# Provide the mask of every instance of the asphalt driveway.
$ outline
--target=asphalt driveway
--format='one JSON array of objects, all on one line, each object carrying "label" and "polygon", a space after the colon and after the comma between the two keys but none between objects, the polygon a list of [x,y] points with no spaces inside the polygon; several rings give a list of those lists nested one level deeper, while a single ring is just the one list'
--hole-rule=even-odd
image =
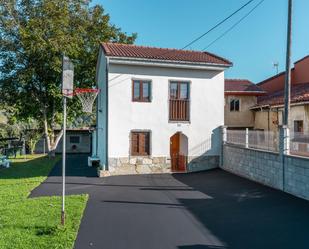
[{"label": "asphalt driveway", "polygon": [[[100,179],[95,177],[95,170],[87,167],[87,156],[68,156],[67,183],[67,194],[89,193],[89,199],[75,244],[75,249],[97,248],[102,249],[195,249],[218,248],[247,249],[288,249],[309,248],[309,202],[250,181],[218,169],[200,173],[182,174],[163,174],[124,176],[116,176]],[[47,180],[32,192],[31,196],[61,195],[61,164],[58,163]]]}]

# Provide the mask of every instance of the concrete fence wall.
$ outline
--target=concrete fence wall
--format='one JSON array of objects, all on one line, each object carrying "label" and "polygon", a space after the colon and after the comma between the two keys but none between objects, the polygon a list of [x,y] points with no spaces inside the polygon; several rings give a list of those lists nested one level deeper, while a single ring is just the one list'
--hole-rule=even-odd
[{"label": "concrete fence wall", "polygon": [[287,155],[281,155],[277,153],[252,149],[230,144],[225,144],[223,147],[223,159],[221,167],[226,170],[236,174],[242,176],[269,186],[292,194],[299,197],[309,200],[309,158]]}]

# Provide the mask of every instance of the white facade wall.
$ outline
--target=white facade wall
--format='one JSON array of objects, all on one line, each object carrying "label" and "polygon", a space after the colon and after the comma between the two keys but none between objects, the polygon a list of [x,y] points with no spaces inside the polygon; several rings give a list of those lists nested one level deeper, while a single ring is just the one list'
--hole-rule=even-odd
[{"label": "white facade wall", "polygon": [[[146,66],[109,64],[108,73],[108,158],[130,157],[130,132],[133,130],[146,130],[151,131],[150,148],[151,156],[156,157],[169,157],[170,151],[170,137],[177,132],[181,132],[187,136],[188,140],[188,156],[213,155],[220,155],[221,143],[220,131],[219,127],[224,124],[224,72],[212,70],[166,68],[154,66]],[[181,123],[169,122],[169,81],[190,81],[190,123]],[[105,114],[106,112],[104,86],[106,79],[102,68],[105,67],[105,57],[102,56],[99,70],[99,74],[97,78],[99,87],[101,91],[98,98],[99,109],[98,122],[99,131],[98,140],[98,155],[101,161],[101,165],[105,165],[104,153],[106,151],[104,143]],[[152,101],[149,103],[132,102],[132,79],[140,79],[151,80],[151,88]]]},{"label": "white facade wall", "polygon": [[106,145],[107,136],[106,132],[107,128],[106,126],[107,124],[106,120],[107,116],[107,103],[106,99],[107,93],[107,86],[106,88],[107,76],[106,74],[107,70],[107,62],[105,57],[101,49],[100,49],[97,66],[97,74],[96,76],[97,86],[100,91],[97,97],[97,122],[96,126],[97,126],[96,136],[93,141],[93,144],[96,144],[96,139],[98,140],[98,144],[97,149],[99,151],[94,150],[92,154],[100,158],[100,163],[103,167],[107,164],[106,159],[107,150]]}]

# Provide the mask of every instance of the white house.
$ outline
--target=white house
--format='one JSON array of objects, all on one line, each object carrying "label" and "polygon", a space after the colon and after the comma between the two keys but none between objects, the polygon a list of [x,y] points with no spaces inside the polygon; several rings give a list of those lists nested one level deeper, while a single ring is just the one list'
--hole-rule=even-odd
[{"label": "white house", "polygon": [[102,169],[110,174],[164,172],[171,171],[195,171],[217,167],[219,163],[221,140],[219,128],[224,124],[224,70],[230,67],[232,63],[225,59],[206,52],[177,50],[111,43],[101,43],[97,66],[97,86],[101,90],[98,96],[97,135],[92,137],[98,141],[93,141],[93,154],[99,158]]}]

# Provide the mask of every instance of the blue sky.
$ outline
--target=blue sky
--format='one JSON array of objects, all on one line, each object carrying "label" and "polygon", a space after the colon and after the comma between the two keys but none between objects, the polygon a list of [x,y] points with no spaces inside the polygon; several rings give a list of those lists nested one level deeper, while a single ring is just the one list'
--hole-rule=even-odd
[{"label": "blue sky", "polygon": [[[193,0],[189,1],[181,0],[158,0],[154,1],[140,0],[94,0],[92,4],[101,4],[111,16],[111,23],[120,27],[127,33],[137,32],[139,36],[135,44],[160,47],[181,48],[236,10],[249,0]],[[226,78],[247,78],[256,83],[276,73],[273,62],[279,62],[279,72],[285,69],[287,10],[287,0],[265,0],[262,4],[234,29],[206,50],[231,60],[234,64],[233,68],[226,71]],[[293,23],[292,61],[295,61],[309,54],[309,12],[309,0],[294,0]],[[199,50],[204,48],[253,8],[261,0],[256,0],[227,22],[190,47],[190,49]]]}]

